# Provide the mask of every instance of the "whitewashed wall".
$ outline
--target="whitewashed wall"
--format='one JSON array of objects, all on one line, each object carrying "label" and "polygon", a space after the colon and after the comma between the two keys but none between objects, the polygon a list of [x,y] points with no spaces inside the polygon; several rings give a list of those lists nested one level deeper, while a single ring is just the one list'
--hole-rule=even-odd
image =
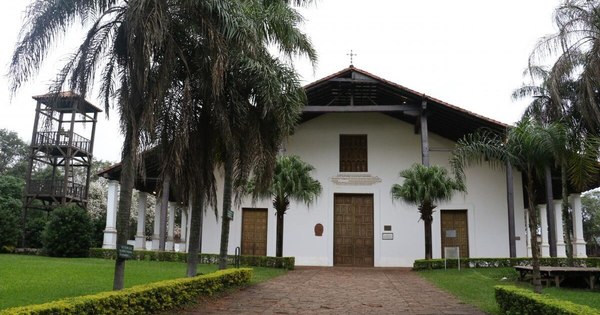
[{"label": "whitewashed wall", "polygon": [[[285,217],[284,240],[284,256],[296,256],[296,265],[314,265],[333,266],[333,197],[335,193],[359,193],[374,194],[375,266],[412,266],[414,260],[424,258],[424,229],[416,207],[391,199],[390,188],[395,183],[400,183],[399,171],[421,161],[420,135],[414,133],[414,126],[383,114],[375,113],[337,113],[323,115],[302,124],[288,140],[285,147],[287,155],[298,155],[316,168],[312,175],[323,184],[323,192],[316,202],[307,208],[304,204],[292,203]],[[433,258],[441,257],[440,222],[439,209],[468,209],[470,257],[509,257],[506,188],[506,177],[504,168],[493,169],[485,164],[467,169],[467,194],[459,193],[449,202],[438,205],[433,220]],[[382,181],[370,185],[340,185],[332,182],[332,177],[339,176],[339,134],[368,134],[368,173],[345,173],[370,175]],[[240,207],[235,207],[235,216],[231,224],[229,250],[231,254],[241,242],[241,207],[260,207],[269,209],[267,255],[275,256],[276,217],[270,200],[263,200],[253,205],[249,200],[245,200]],[[520,173],[514,171],[516,234],[522,239],[517,242],[517,256],[526,256],[522,187]],[[204,219],[203,242],[202,251],[208,253],[217,253],[219,249],[221,222],[216,220],[212,209],[208,209]],[[430,132],[430,148],[453,148],[453,142]],[[430,152],[431,163],[448,167],[448,152]],[[392,225],[394,240],[381,240],[384,225]],[[320,222],[324,227],[323,237],[314,236],[314,225]],[[219,212],[221,212],[221,198],[219,194]],[[222,192],[222,180],[218,186]]]}]

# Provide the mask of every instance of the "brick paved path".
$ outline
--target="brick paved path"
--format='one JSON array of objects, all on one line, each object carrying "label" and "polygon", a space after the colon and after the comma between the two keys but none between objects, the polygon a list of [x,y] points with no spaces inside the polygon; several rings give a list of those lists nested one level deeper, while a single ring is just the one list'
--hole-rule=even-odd
[{"label": "brick paved path", "polygon": [[300,268],[266,282],[239,290],[215,299],[210,299],[190,309],[182,310],[180,314],[310,314],[316,313],[323,314],[485,314],[472,306],[461,303],[457,299],[427,282],[414,272],[407,269],[391,268],[336,268]]}]

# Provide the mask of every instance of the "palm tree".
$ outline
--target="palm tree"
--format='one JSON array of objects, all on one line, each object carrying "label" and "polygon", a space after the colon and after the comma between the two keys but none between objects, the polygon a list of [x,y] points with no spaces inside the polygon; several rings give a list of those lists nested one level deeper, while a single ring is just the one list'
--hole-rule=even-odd
[{"label": "palm tree", "polygon": [[[190,63],[204,63],[203,69],[210,69],[210,88],[216,96],[222,89],[222,79],[227,61],[226,48],[233,44],[252,52],[258,36],[239,1],[173,1],[64,0],[50,1],[36,0],[27,9],[25,22],[10,65],[11,86],[13,93],[37,72],[51,47],[78,20],[89,22],[86,38],[59,73],[58,78],[51,89],[56,92],[66,85],[85,97],[99,71],[101,84],[100,88],[107,114],[114,99],[120,116],[121,128],[125,138],[122,153],[121,189],[117,219],[117,245],[126,245],[132,192],[137,166],[137,155],[148,139],[153,141],[159,120],[155,120],[156,114],[165,103],[165,98],[174,85],[191,81]],[[118,290],[123,287],[125,260],[116,259],[114,289]],[[197,43],[193,60],[187,60],[183,48],[190,43]],[[183,75],[186,80],[177,81]]]},{"label": "palm tree", "polygon": [[598,12],[600,8],[600,1],[576,0],[566,0],[555,10],[554,19],[558,29],[557,33],[541,38],[530,57],[529,65],[534,64],[538,61],[545,60],[551,53],[559,56],[557,64],[561,65],[554,77],[568,77],[577,83],[577,101],[575,106],[587,128],[597,134],[600,127],[600,106],[597,87],[600,82],[600,16]]},{"label": "palm tree", "polygon": [[266,190],[256,186],[257,182],[256,178],[250,182],[251,190],[255,198],[262,197],[271,197],[276,213],[277,220],[276,245],[276,257],[282,257],[283,251],[284,216],[289,207],[290,201],[304,202],[308,207],[320,194],[322,189],[321,185],[318,181],[311,177],[310,173],[314,170],[314,167],[301,160],[298,156],[279,156],[275,165],[274,173],[271,184]]},{"label": "palm tree", "polygon": [[433,210],[437,207],[436,203],[449,200],[451,199],[455,191],[465,191],[465,188],[461,181],[450,178],[446,169],[438,165],[428,166],[420,164],[413,164],[411,168],[401,171],[399,175],[405,179],[403,185],[394,184],[391,189],[391,194],[393,199],[398,199],[417,206],[420,213],[420,218],[424,221],[425,239],[425,259],[432,259],[432,232],[431,228],[433,219]]},{"label": "palm tree", "polygon": [[[522,99],[528,97],[534,97],[524,112],[523,119],[532,119],[543,125],[559,123],[565,127],[563,136],[555,138],[554,151],[555,164],[561,170],[562,217],[564,236],[567,257],[572,258],[571,238],[572,227],[568,201],[569,185],[579,189],[584,190],[592,176],[597,173],[598,147],[600,147],[600,140],[589,132],[584,126],[579,107],[577,94],[578,82],[572,81],[569,69],[574,65],[563,55],[555,63],[551,69],[530,65],[526,72],[534,82],[530,85],[525,85],[513,92],[513,99]],[[546,184],[551,186],[550,169],[551,165],[546,165]],[[548,218],[554,217],[548,212]]]},{"label": "palm tree", "polygon": [[509,129],[505,135],[495,134],[485,130],[469,135],[458,141],[450,159],[450,163],[457,178],[464,180],[464,168],[474,164],[481,164],[485,161],[496,167],[502,167],[509,163],[527,176],[525,185],[527,193],[529,222],[530,238],[532,249],[532,259],[534,292],[541,293],[541,287],[539,265],[539,247],[537,241],[538,214],[536,208],[536,185],[545,175],[545,167],[554,163],[554,154],[557,144],[564,135],[564,127],[558,124],[542,125],[533,120],[523,119],[513,128]]},{"label": "palm tree", "polygon": [[[229,134],[220,132],[221,154],[223,159],[224,179],[223,205],[219,268],[226,269],[229,231],[229,222],[225,214],[231,209],[233,192],[235,188],[238,203],[245,187],[241,183],[246,183],[251,172],[257,175],[256,184],[263,188],[269,185],[273,177],[273,171],[276,164],[276,156],[282,140],[290,134],[295,126],[305,102],[305,94],[297,75],[292,69],[265,53],[264,58],[258,61],[241,59],[235,66],[241,70],[233,72],[236,76],[227,77],[226,85],[232,84],[225,94],[227,113],[225,122],[217,129],[229,131]],[[253,77],[252,82],[244,79],[248,77]]]},{"label": "palm tree", "polygon": [[[231,210],[233,189],[235,189],[238,203],[246,188],[241,183],[247,182],[250,173],[261,174],[256,183],[263,189],[269,185],[272,178],[276,155],[282,140],[292,132],[298,120],[305,101],[305,94],[298,77],[293,68],[275,58],[266,50],[266,46],[277,46],[280,52],[289,60],[296,55],[306,55],[314,65],[316,61],[316,54],[308,38],[298,29],[297,24],[302,21],[302,16],[287,3],[278,1],[248,1],[248,10],[256,24],[255,29],[259,30],[265,49],[259,50],[252,59],[239,52],[235,53],[230,64],[230,75],[226,77],[225,95],[220,99],[222,110],[216,111],[220,117],[217,121],[221,146],[220,152],[224,173],[223,201],[219,269],[227,268],[227,261],[230,219],[225,215]],[[311,1],[296,1],[296,5],[304,5]]]}]

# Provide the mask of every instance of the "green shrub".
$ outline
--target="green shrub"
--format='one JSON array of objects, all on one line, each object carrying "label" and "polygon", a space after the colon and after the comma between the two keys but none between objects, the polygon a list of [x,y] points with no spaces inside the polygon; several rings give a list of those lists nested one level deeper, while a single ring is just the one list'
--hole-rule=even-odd
[{"label": "green shrub", "polygon": [[568,301],[563,301],[554,299],[545,295],[537,294],[529,290],[512,286],[495,286],[495,298],[503,314],[526,315],[530,314],[532,315],[537,314],[541,315],[545,314],[562,315],[599,315],[600,311],[583,305],[579,305]]},{"label": "green shrub", "polygon": [[169,310],[190,302],[201,296],[210,296],[227,288],[248,284],[252,276],[252,269],[228,269],[201,276],[171,280],[136,286],[118,291],[104,292],[92,295],[64,299],[48,303],[7,309],[0,311],[0,315],[41,314],[68,315],[73,314],[146,314]]},{"label": "green shrub", "polygon": [[[247,266],[276,268],[293,270],[295,265],[295,257],[281,257],[259,256],[240,256],[240,265]],[[135,250],[133,259],[137,260],[156,261],[162,261],[187,262],[187,253],[173,252],[164,252],[141,250]],[[89,250],[89,256],[93,258],[114,259],[116,258],[116,250],[112,249],[93,248]],[[199,254],[199,262],[205,264],[218,264],[219,260],[219,254]],[[228,255],[228,265],[232,266],[234,262],[234,255]]]},{"label": "green shrub", "polygon": [[92,227],[88,213],[84,210],[74,205],[56,208],[52,213],[49,220],[44,230],[42,238],[45,252],[50,256],[63,257],[84,257],[88,255],[91,244],[91,235]]},{"label": "green shrub", "polygon": [[[531,265],[531,258],[465,258],[460,260],[461,268],[501,268],[527,265]],[[543,266],[568,266],[591,267],[600,267],[600,258],[596,257],[590,258],[574,258],[570,260],[567,258],[547,258],[540,258],[540,264]],[[435,259],[427,260],[423,259],[414,261],[413,270],[444,269],[444,259]],[[447,262],[447,268],[456,268],[458,263],[457,260],[449,259]]]}]

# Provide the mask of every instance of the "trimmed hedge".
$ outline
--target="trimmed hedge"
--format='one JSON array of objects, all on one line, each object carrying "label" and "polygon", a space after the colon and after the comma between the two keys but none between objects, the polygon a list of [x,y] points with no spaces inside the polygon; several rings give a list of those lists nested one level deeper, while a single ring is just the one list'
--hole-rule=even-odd
[{"label": "trimmed hedge", "polygon": [[12,308],[0,311],[0,315],[41,314],[66,315],[75,314],[146,314],[169,310],[190,302],[201,296],[210,296],[227,288],[248,284],[252,276],[252,269],[230,269],[218,271],[210,274],[189,278],[162,281],[133,287],[117,291],[104,292],[92,295],[64,299],[42,304]]},{"label": "trimmed hedge", "polygon": [[537,294],[529,290],[512,286],[495,286],[495,298],[501,310],[502,314],[527,315],[547,314],[560,315],[599,315],[600,311],[587,306],[576,304],[569,301],[563,301],[552,298],[545,295]]},{"label": "trimmed hedge", "polygon": [[[280,257],[258,256],[240,256],[240,265],[246,266],[278,268],[282,269],[293,270],[295,265],[295,257]],[[187,262],[187,253],[175,252],[164,252],[144,250],[135,250],[133,259],[138,260],[157,261]],[[114,259],[116,258],[116,250],[112,249],[92,248],[89,252],[89,257],[93,258]],[[203,264],[218,264],[219,260],[219,254],[199,254],[199,262]],[[228,259],[228,264],[233,265],[235,256],[229,254]]]},{"label": "trimmed hedge", "polygon": [[[531,258],[466,258],[460,260],[461,268],[492,268],[509,267],[531,265]],[[600,257],[586,258],[574,258],[570,260],[567,258],[547,258],[540,258],[540,264],[543,266],[566,266],[589,267],[600,267]],[[436,259],[426,260],[415,260],[413,266],[413,270],[442,269],[444,268],[444,259]],[[448,268],[457,268],[458,261],[454,259],[448,259],[447,264]]]}]

